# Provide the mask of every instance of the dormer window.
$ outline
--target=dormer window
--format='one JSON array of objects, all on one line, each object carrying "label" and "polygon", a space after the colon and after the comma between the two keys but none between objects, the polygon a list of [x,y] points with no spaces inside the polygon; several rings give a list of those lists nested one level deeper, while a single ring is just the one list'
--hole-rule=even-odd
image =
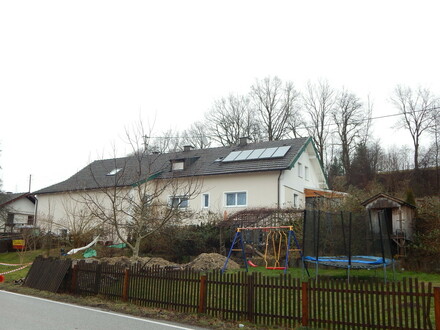
[{"label": "dormer window", "polygon": [[184,168],[184,161],[176,161],[172,163],[172,170],[175,171],[183,170]]},{"label": "dormer window", "polygon": [[123,169],[121,168],[116,168],[114,169],[110,172],[107,174],[105,175],[108,176],[113,176],[115,175]]}]

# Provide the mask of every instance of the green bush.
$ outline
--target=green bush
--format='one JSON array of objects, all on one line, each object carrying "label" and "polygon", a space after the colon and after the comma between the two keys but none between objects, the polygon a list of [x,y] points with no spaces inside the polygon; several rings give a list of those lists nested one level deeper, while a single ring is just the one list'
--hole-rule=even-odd
[{"label": "green bush", "polygon": [[419,270],[431,272],[440,272],[440,245],[437,243],[440,242],[440,198],[436,197],[426,197],[418,201],[418,217],[415,223],[415,233],[414,240],[408,250],[408,254],[403,263],[407,269]]}]

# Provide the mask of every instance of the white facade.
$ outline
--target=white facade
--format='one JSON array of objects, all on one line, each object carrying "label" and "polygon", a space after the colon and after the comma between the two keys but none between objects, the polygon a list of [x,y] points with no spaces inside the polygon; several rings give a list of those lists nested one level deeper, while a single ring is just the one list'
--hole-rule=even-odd
[{"label": "white facade", "polygon": [[281,187],[280,192],[280,206],[282,207],[305,208],[305,196],[304,189],[326,189],[327,185],[319,162],[315,154],[315,151],[312,144],[308,144],[306,149],[299,157],[290,170],[283,171],[280,182]]},{"label": "white facade", "polygon": [[22,194],[24,195],[4,205],[6,211],[4,215],[3,224],[7,226],[9,230],[23,228],[28,227],[32,227],[34,223],[35,209],[35,205],[30,199],[26,197],[26,194]]}]

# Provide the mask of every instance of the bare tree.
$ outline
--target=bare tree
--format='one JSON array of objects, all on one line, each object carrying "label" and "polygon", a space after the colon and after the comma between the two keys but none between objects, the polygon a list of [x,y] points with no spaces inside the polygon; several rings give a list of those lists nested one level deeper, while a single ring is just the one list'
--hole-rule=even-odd
[{"label": "bare tree", "polygon": [[321,162],[325,163],[325,156],[326,144],[330,131],[329,127],[332,119],[331,112],[336,101],[336,93],[330,86],[327,81],[320,81],[316,84],[308,83],[306,91],[303,97],[303,102],[305,109],[307,120],[307,129],[308,133],[312,138],[317,148]]},{"label": "bare tree", "polygon": [[59,229],[64,229],[68,235],[70,241],[73,245],[73,247],[80,247],[93,240],[93,237],[98,234],[105,235],[108,233],[99,222],[95,221],[95,218],[90,213],[88,207],[82,204],[81,201],[76,198],[75,194],[69,193],[61,202],[64,210],[65,218],[63,222],[58,225]]},{"label": "bare tree", "polygon": [[[140,144],[139,147],[142,148],[142,147],[149,153],[161,153],[174,152],[178,150],[180,146],[181,142],[180,134],[175,130],[169,129],[165,131],[156,136],[151,136],[147,135],[143,136],[143,145]],[[147,145],[149,148],[145,149]],[[149,131],[152,132],[152,130]]]},{"label": "bare tree", "polygon": [[355,148],[357,142],[361,142],[361,135],[366,124],[368,113],[364,110],[363,105],[359,97],[354,94],[347,91],[348,90],[343,90],[337,97],[332,113],[333,119],[336,126],[336,132],[340,140],[341,154],[341,160],[345,173],[349,178],[350,174],[351,156]]},{"label": "bare tree", "polygon": [[[95,188],[81,192],[80,197],[89,210],[91,216],[100,221],[103,226],[109,226],[113,229],[116,236],[132,250],[133,258],[138,256],[142,240],[159,230],[168,223],[177,223],[190,215],[185,209],[189,199],[199,192],[200,184],[193,176],[184,177],[183,171],[170,171],[171,159],[162,155],[149,152],[150,148],[141,124],[136,132],[127,132],[127,138],[133,151],[132,156],[99,161],[91,164],[89,168],[90,177],[93,179]],[[103,179],[103,172],[108,172]]]},{"label": "bare tree", "polygon": [[437,99],[436,105],[432,112],[432,124],[429,130],[433,138],[433,145],[432,147],[435,161],[436,173],[436,183],[437,191],[440,195],[440,167],[439,169],[440,157],[440,101]]},{"label": "bare tree", "polygon": [[206,123],[198,121],[192,124],[189,129],[185,130],[182,134],[182,144],[186,145],[190,145],[198,149],[203,149],[211,147],[211,137],[208,136],[208,129]]},{"label": "bare tree", "polygon": [[410,133],[413,141],[414,153],[414,167],[417,173],[419,167],[419,152],[421,135],[432,125],[433,119],[432,112],[437,100],[430,90],[420,87],[414,91],[409,87],[398,85],[395,89],[391,100],[402,115],[402,119],[398,124],[397,128],[406,128]]},{"label": "bare tree", "polygon": [[360,143],[362,144],[366,144],[370,141],[371,137],[372,120],[373,106],[374,106],[372,101],[371,100],[369,95],[368,95],[366,104],[364,107],[364,116],[363,118],[364,122],[360,130]]},{"label": "bare tree", "polygon": [[248,137],[254,141],[258,141],[260,138],[260,129],[256,119],[250,108],[250,100],[245,96],[235,95],[231,94],[226,98],[222,98],[214,102],[213,108],[206,114],[206,121],[209,129],[209,133],[216,142],[223,146],[227,146],[235,144],[238,142],[240,137]]},{"label": "bare tree", "polygon": [[36,232],[33,228],[23,228],[21,229],[21,233],[22,239],[24,244],[18,249],[16,251],[19,257],[20,263],[22,265],[24,261],[27,254],[28,255],[30,251],[32,251],[36,250],[37,246],[38,243],[41,238]]},{"label": "bare tree", "polygon": [[380,171],[385,172],[394,172],[406,170],[412,168],[412,162],[410,154],[410,150],[409,146],[404,145],[402,146],[392,146],[382,153],[380,158],[378,167]]},{"label": "bare tree", "polygon": [[43,249],[46,251],[44,253],[45,257],[50,256],[51,250],[53,246],[53,231],[57,228],[59,228],[59,224],[55,222],[54,212],[55,212],[53,204],[50,198],[47,205],[47,213],[41,211],[38,216],[38,220],[41,228],[44,233],[43,237],[41,237],[43,245]]},{"label": "bare tree", "polygon": [[276,77],[267,77],[261,80],[257,80],[255,84],[251,86],[251,90],[250,95],[253,101],[252,105],[259,117],[262,132],[265,138],[270,141],[275,140],[279,140],[287,136],[289,132],[289,128],[293,130],[293,134],[297,135],[297,123],[292,119],[299,114],[298,106],[299,94],[294,87],[293,83],[289,81],[283,84],[282,80]]}]

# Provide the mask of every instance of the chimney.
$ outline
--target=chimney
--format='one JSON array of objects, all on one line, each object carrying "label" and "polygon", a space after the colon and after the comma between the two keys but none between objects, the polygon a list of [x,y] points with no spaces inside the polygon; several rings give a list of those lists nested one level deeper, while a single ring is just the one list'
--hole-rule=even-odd
[{"label": "chimney", "polygon": [[190,151],[194,149],[194,147],[190,145],[187,145],[183,146],[183,151],[186,152]]},{"label": "chimney", "polygon": [[246,146],[249,142],[250,144],[250,138],[248,137],[240,137],[239,140],[239,146]]}]

